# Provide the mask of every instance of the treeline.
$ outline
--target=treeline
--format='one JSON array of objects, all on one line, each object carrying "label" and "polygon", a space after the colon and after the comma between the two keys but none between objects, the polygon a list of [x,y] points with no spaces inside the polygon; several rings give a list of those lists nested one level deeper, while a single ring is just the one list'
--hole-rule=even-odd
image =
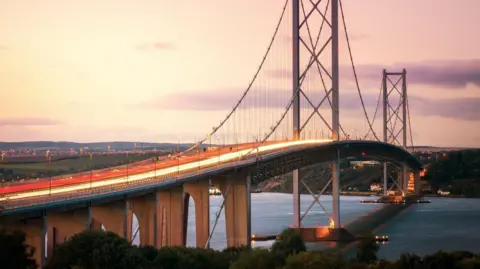
[{"label": "treeline", "polygon": [[[284,231],[270,249],[229,248],[222,251],[207,249],[176,247],[165,247],[158,249],[148,246],[136,247],[114,233],[101,231],[85,232],[76,235],[63,244],[56,247],[54,255],[50,258],[46,269],[324,269],[431,269],[469,269],[480,268],[480,256],[469,252],[461,251],[449,253],[440,252],[422,257],[412,254],[402,254],[398,260],[392,261],[379,260],[376,253],[379,247],[373,237],[367,237],[358,244],[356,257],[352,259],[346,259],[337,253],[330,251],[307,251],[304,243],[298,233],[294,230],[289,229]],[[37,267],[33,258],[34,250],[25,244],[25,235],[17,231],[0,230],[0,259],[2,263],[1,269],[28,269]]]},{"label": "treeline", "polygon": [[450,191],[452,194],[463,195],[467,197],[480,197],[480,149],[469,149],[471,150],[453,151],[448,153],[443,157],[437,161],[427,166],[427,170],[424,179],[428,181],[434,189],[441,189],[445,191]]}]

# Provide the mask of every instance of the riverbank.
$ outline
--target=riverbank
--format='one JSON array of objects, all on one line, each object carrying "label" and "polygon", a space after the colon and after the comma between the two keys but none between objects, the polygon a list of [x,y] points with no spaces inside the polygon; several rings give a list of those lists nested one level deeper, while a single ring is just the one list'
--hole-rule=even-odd
[{"label": "riverbank", "polygon": [[[340,194],[342,196],[358,196],[365,197],[378,196],[376,192],[362,192],[360,191],[356,192],[352,191],[344,192],[346,191],[341,191]],[[292,193],[283,192],[265,191],[261,191],[257,190],[254,192],[253,190],[252,193],[273,193],[286,194],[290,194]],[[331,192],[324,192],[323,195],[331,195]],[[303,195],[307,195],[310,193],[300,193]]]},{"label": "riverbank", "polygon": [[[447,198],[470,198],[463,195],[447,195],[431,194],[423,194],[423,197],[430,197]],[[477,197],[470,197],[473,198],[479,198]]]}]

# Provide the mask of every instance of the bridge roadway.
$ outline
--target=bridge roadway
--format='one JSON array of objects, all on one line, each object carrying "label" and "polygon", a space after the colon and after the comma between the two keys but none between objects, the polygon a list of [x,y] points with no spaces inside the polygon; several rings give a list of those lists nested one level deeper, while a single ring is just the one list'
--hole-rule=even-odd
[{"label": "bridge roadway", "polygon": [[[0,204],[3,215],[30,211],[62,205],[102,199],[114,196],[122,196],[146,191],[153,188],[160,189],[167,189],[173,186],[200,179],[207,178],[220,174],[224,174],[236,169],[256,167],[260,158],[263,164],[280,159],[288,155],[312,152],[315,157],[311,158],[312,163],[332,160],[332,151],[337,152],[342,147],[342,157],[366,155],[364,150],[373,157],[401,163],[405,163],[414,169],[421,169],[420,163],[406,151],[398,147],[384,143],[369,141],[347,141],[333,142],[329,140],[301,140],[277,142],[263,145],[255,149],[252,144],[247,144],[223,148],[217,151],[208,152],[184,157],[177,160],[167,160],[154,164],[142,165],[129,169],[128,176],[126,171],[113,171],[101,173],[94,171],[95,177],[76,176],[72,175],[64,180],[25,182],[21,184],[0,189]],[[264,177],[273,173],[263,173]],[[331,152],[323,155],[322,152]]]}]

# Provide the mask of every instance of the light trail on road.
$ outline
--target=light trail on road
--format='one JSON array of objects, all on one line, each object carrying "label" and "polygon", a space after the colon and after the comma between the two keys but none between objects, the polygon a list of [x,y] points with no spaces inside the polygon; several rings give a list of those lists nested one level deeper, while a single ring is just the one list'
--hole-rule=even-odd
[{"label": "light trail on road", "polygon": [[[50,189],[31,189],[14,193],[8,194],[0,198],[0,202],[4,201],[29,198],[41,196],[60,194],[74,191],[85,190],[92,188],[104,187],[117,184],[135,182],[149,178],[164,176],[171,174],[180,173],[190,171],[197,169],[205,168],[235,160],[248,155],[253,156],[259,153],[263,153],[269,151],[279,150],[294,146],[301,146],[313,144],[323,144],[333,141],[331,140],[299,140],[267,145],[256,148],[249,148],[237,151],[217,155],[198,161],[194,161],[164,168],[139,173],[125,177],[126,176],[115,177],[103,180],[99,180],[76,184],[70,184],[67,186],[55,186]],[[27,186],[30,184],[24,184]]]}]

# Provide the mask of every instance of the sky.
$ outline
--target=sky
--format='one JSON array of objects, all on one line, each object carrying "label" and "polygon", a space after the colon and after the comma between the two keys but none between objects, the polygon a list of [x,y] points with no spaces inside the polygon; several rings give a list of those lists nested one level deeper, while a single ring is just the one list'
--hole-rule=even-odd
[{"label": "sky", "polygon": [[[271,38],[284,4],[284,0],[201,1],[130,0],[1,0],[0,8],[0,141],[48,140],[89,142],[98,141],[188,141],[199,138],[225,117],[252,78]],[[476,0],[404,0],[342,0],[355,62],[368,113],[373,114],[383,69],[396,70],[406,68],[412,131],[416,145],[480,147],[480,38],[478,13],[480,1]],[[363,128],[365,120],[358,100],[352,103],[356,92],[350,71],[341,71],[340,84],[341,123],[350,129]],[[291,31],[289,23],[282,23],[275,43],[275,55],[262,75],[262,82],[276,80],[276,74],[288,79],[290,69],[278,59],[291,58]],[[343,38],[340,42],[340,70],[350,70],[346,44]],[[287,9],[286,21],[291,18],[291,10]]]}]

